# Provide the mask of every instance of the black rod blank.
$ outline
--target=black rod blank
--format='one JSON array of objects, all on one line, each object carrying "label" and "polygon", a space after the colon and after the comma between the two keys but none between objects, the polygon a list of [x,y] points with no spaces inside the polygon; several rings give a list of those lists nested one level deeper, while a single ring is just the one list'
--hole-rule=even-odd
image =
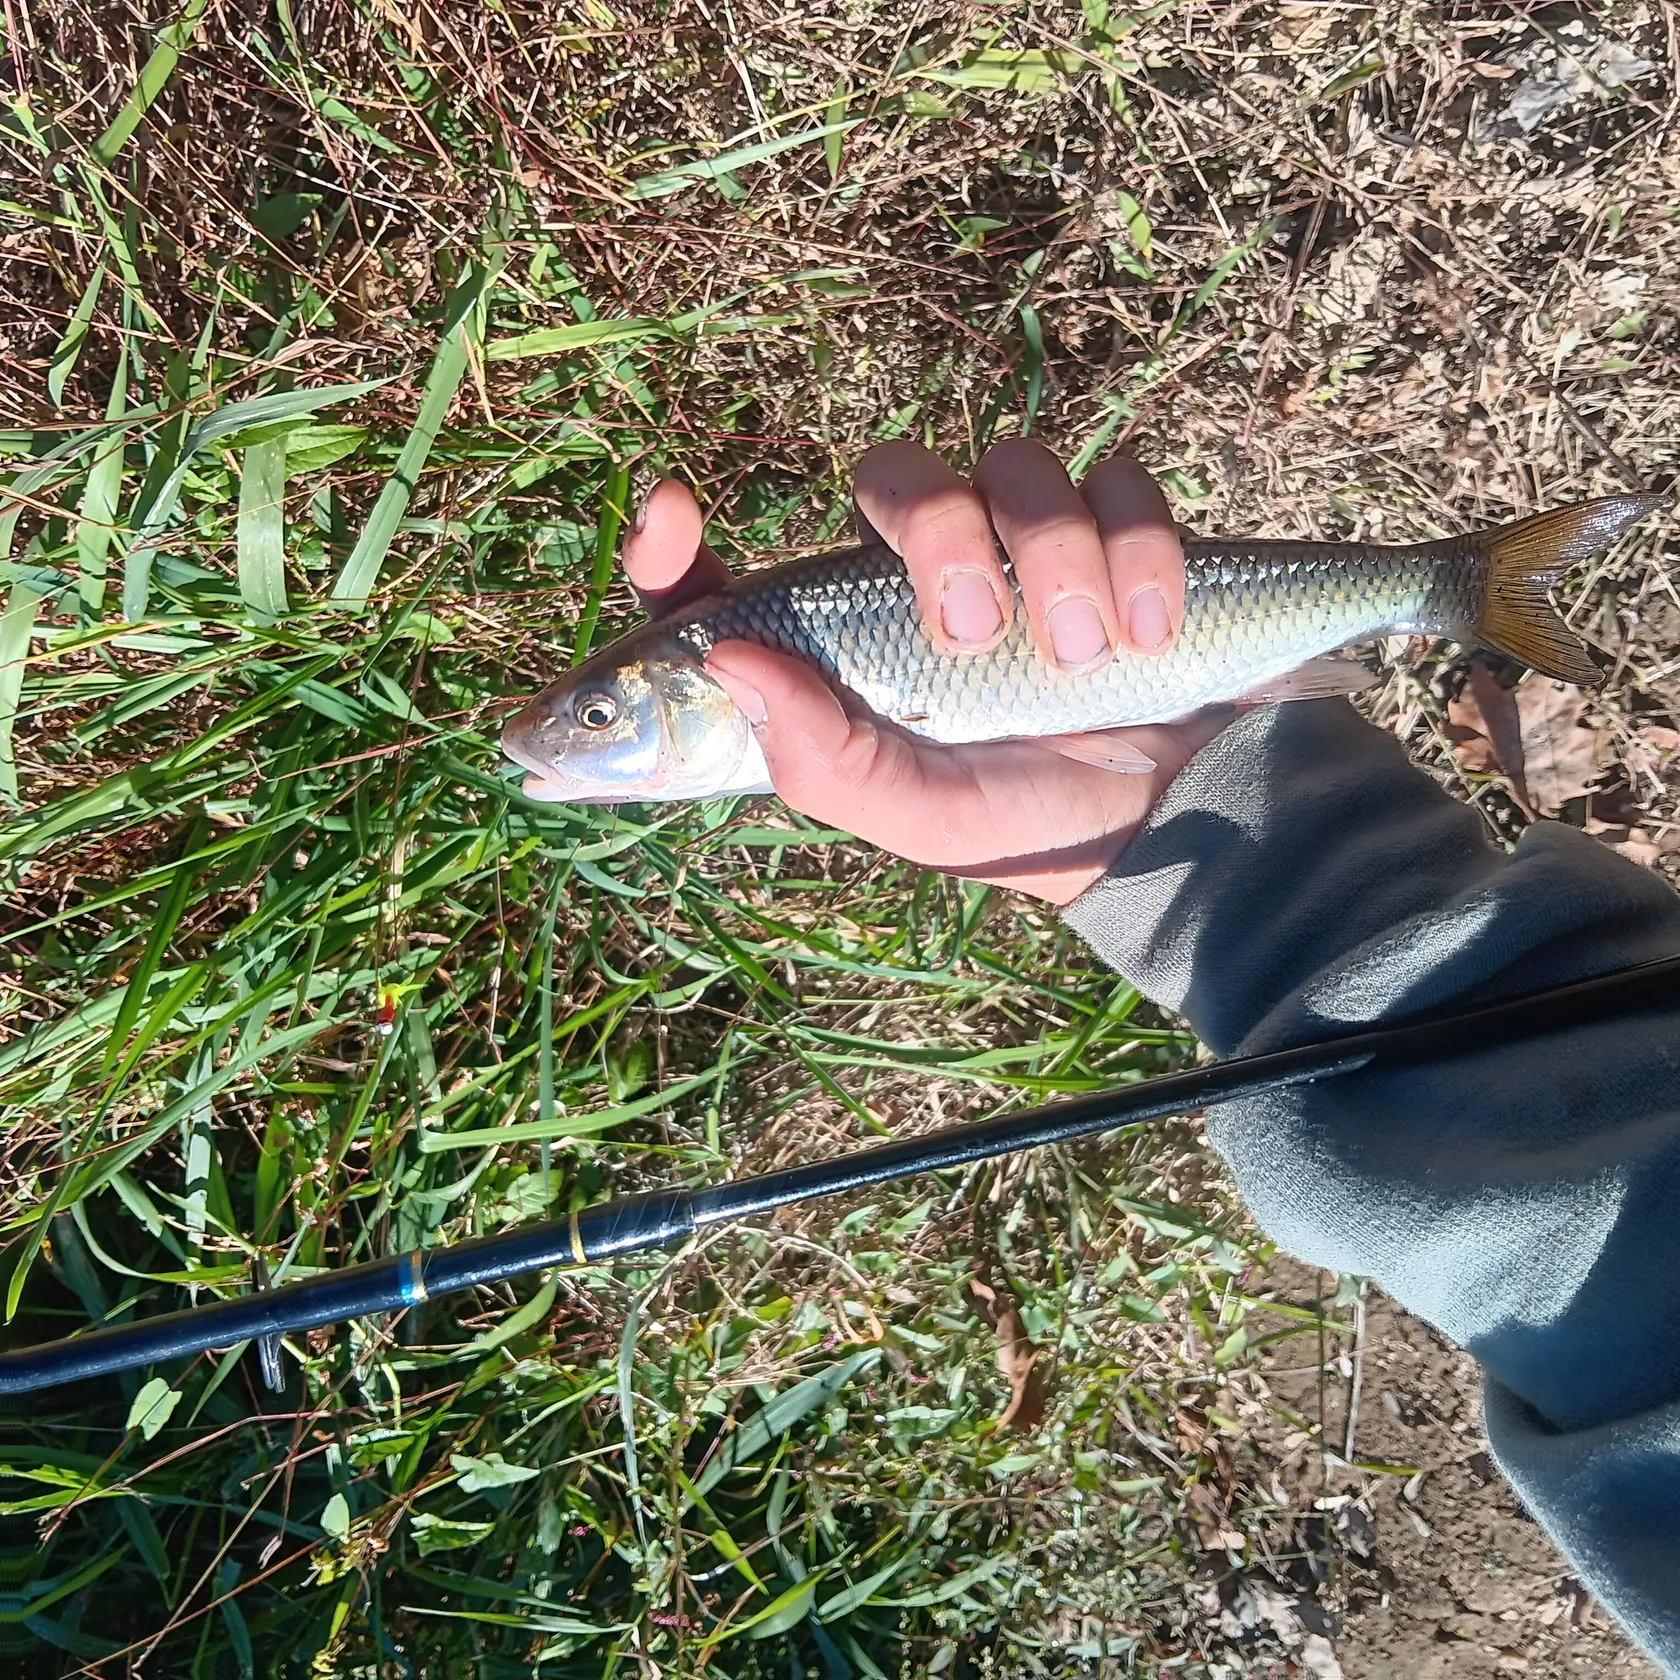
[{"label": "black rod blank", "polygon": [[433,1297],[555,1266],[583,1266],[674,1243],[705,1227],[923,1172],[950,1168],[1357,1071],[1448,1060],[1611,1018],[1680,1008],[1680,955],[1514,998],[1124,1085],[1074,1099],[700,1190],[668,1189],[625,1198],[552,1221],[441,1248],[402,1254],[182,1312],[89,1331],[44,1345],[0,1353],[0,1396],[18,1394],[253,1340],[259,1342],[369,1314],[399,1310]]}]

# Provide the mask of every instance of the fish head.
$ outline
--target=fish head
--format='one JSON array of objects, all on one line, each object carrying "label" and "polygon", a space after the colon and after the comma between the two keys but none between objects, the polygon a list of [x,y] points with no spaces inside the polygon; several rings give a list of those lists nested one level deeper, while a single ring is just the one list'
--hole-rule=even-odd
[{"label": "fish head", "polygon": [[501,743],[507,756],[531,772],[522,786],[526,797],[536,801],[599,804],[687,800],[772,791],[767,769],[747,718],[706,671],[699,655],[673,635],[655,630],[625,638],[554,682],[506,724]]}]

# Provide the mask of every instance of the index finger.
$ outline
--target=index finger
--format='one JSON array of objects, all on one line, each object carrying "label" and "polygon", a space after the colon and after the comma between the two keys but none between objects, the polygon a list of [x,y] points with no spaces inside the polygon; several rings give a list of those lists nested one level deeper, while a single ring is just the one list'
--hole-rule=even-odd
[{"label": "index finger", "polygon": [[642,502],[630,526],[623,546],[622,562],[627,576],[647,612],[654,618],[661,618],[723,587],[731,577],[726,567],[702,541],[703,514],[692,492],[679,480],[667,479],[656,483]]},{"label": "index finger", "polygon": [[929,451],[903,440],[872,448],[859,463],[855,478],[855,496],[862,519],[903,559],[914,584],[928,635],[939,645],[960,652],[983,652],[1000,643],[1009,628],[1013,607],[989,516],[979,495],[952,467]]}]

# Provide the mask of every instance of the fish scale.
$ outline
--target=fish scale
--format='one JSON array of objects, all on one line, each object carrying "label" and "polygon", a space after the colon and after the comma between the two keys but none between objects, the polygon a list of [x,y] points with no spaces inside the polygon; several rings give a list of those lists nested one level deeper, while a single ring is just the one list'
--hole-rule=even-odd
[{"label": "fish scale", "polygon": [[1172,648],[1160,656],[1119,652],[1097,672],[1068,676],[1044,656],[1031,632],[1012,568],[1004,567],[1016,603],[1011,631],[995,649],[979,654],[947,653],[927,636],[904,563],[881,544],[800,560],[742,579],[725,594],[704,600],[669,627],[702,658],[718,640],[747,639],[813,662],[880,715],[932,740],[953,744],[1006,737],[1070,733],[1171,719],[1253,691],[1330,649],[1381,634],[1414,630],[1447,633],[1465,621],[1484,586],[1485,565],[1459,543],[1426,544],[1404,549],[1288,542],[1189,542],[1185,546],[1187,587],[1184,624]]}]

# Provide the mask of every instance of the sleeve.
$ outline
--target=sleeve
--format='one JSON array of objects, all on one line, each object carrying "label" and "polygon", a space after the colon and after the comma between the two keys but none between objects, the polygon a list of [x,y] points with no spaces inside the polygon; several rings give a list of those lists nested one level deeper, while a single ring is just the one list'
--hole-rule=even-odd
[{"label": "sleeve", "polygon": [[[1680,1674],[1680,1190],[1680,1009],[1580,1028],[1434,1067],[1353,1074],[1214,1109],[1207,1128],[1251,1211],[1273,1240],[1311,1264],[1372,1278],[1400,1303],[1474,1353],[1485,1369],[1488,1438],[1505,1474],[1587,1583],[1656,1659]],[[1537,823],[1509,856],[1487,840],[1481,819],[1409,764],[1393,738],[1335,699],[1268,707],[1241,717],[1187,767],[1110,873],[1066,909],[1067,923],[1146,995],[1183,1014],[1218,1055],[1274,1050],[1458,1002],[1483,1002],[1680,952],[1680,899],[1661,880],[1573,828]]]}]

